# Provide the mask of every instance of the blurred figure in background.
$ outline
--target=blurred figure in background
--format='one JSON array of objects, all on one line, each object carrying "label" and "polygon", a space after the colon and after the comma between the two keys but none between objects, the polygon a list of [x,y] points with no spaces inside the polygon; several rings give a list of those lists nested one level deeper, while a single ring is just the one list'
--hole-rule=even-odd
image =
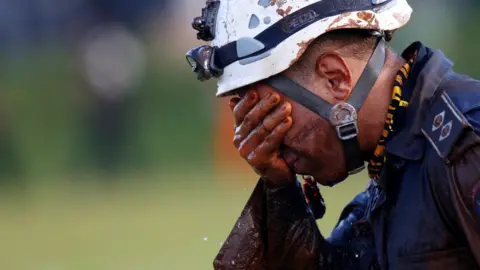
[{"label": "blurred figure in background", "polygon": [[141,36],[141,26],[149,17],[151,10],[165,9],[168,1],[157,1],[147,0],[137,1],[87,0],[87,5],[90,15],[89,19],[82,28],[78,53],[82,83],[86,91],[89,107],[87,117],[90,147],[89,161],[93,161],[94,168],[114,173],[121,164],[127,135],[129,128],[129,117],[132,113],[133,97],[141,85],[146,66],[146,55]]},{"label": "blurred figure in background", "polygon": [[[146,22],[154,17],[159,17],[168,10],[172,0],[124,0],[120,1],[104,0],[41,1],[29,0],[9,0],[0,2],[0,49],[2,53],[4,66],[10,71],[13,67],[5,61],[19,62],[44,48],[52,48],[56,51],[75,49],[76,67],[64,73],[76,72],[77,83],[70,88],[64,88],[61,92],[71,92],[72,88],[81,88],[84,103],[80,105],[86,127],[76,128],[82,133],[88,133],[79,138],[76,145],[81,149],[80,159],[87,160],[85,166],[113,172],[120,164],[128,128],[128,119],[132,112],[133,99],[142,82],[146,66],[146,56],[142,36]],[[9,150],[2,153],[2,166],[10,171],[17,167],[6,159],[17,159],[16,138],[11,137],[8,122],[14,122],[6,118],[6,114],[1,114],[0,148]],[[29,74],[19,69],[23,74],[23,78],[34,77],[33,73]],[[32,78],[30,83],[38,88],[42,87]],[[75,161],[74,167],[81,169],[82,165]]]}]

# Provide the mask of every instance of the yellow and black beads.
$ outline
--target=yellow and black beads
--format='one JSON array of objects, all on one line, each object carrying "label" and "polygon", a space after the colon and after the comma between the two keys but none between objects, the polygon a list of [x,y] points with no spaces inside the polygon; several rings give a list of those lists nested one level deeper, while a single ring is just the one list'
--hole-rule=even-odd
[{"label": "yellow and black beads", "polygon": [[404,64],[397,74],[395,78],[394,86],[392,94],[392,100],[389,106],[385,123],[385,125],[371,160],[370,161],[368,166],[368,170],[370,178],[377,181],[381,170],[383,166],[386,161],[386,156],[384,155],[385,149],[385,143],[390,134],[394,131],[394,116],[396,111],[401,107],[408,108],[408,102],[402,99],[403,87],[408,78],[415,59],[414,55],[408,62]]}]

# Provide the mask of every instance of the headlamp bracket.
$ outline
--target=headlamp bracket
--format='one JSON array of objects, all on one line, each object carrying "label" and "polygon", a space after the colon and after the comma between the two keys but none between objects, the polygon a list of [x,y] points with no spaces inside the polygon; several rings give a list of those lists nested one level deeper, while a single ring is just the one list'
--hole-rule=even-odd
[{"label": "headlamp bracket", "polygon": [[215,38],[216,24],[217,16],[220,5],[220,0],[207,0],[206,7],[202,9],[202,15],[193,19],[192,26],[193,28],[198,31],[197,35],[197,39],[207,41],[211,41]]}]

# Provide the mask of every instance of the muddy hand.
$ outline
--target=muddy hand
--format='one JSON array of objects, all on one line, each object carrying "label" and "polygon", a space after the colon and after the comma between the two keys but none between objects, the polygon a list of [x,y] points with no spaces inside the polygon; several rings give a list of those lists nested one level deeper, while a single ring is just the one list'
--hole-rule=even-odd
[{"label": "muddy hand", "polygon": [[235,122],[235,134],[233,142],[235,147],[240,154],[267,183],[269,186],[274,187],[290,183],[295,179],[293,173],[279,154],[280,146],[287,132],[292,127],[292,118],[290,117],[292,109],[291,103],[283,102],[282,104],[280,95],[273,92],[261,99],[257,91],[251,90],[242,98],[232,98],[230,101],[230,107],[233,111]]}]

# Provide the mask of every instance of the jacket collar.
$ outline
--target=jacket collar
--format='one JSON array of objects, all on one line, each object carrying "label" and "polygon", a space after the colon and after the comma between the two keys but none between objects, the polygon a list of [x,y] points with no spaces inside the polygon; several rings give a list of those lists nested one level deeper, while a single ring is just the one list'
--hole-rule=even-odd
[{"label": "jacket collar", "polygon": [[433,51],[418,42],[411,44],[402,54],[405,59],[416,50],[417,54],[410,76],[406,83],[405,88],[411,89],[412,95],[410,99],[409,106],[406,112],[403,128],[386,143],[386,151],[390,154],[408,160],[419,160],[423,158],[425,143],[425,139],[421,132],[421,128],[426,111],[428,107],[428,102],[433,96],[441,83],[454,64],[439,50]]}]

